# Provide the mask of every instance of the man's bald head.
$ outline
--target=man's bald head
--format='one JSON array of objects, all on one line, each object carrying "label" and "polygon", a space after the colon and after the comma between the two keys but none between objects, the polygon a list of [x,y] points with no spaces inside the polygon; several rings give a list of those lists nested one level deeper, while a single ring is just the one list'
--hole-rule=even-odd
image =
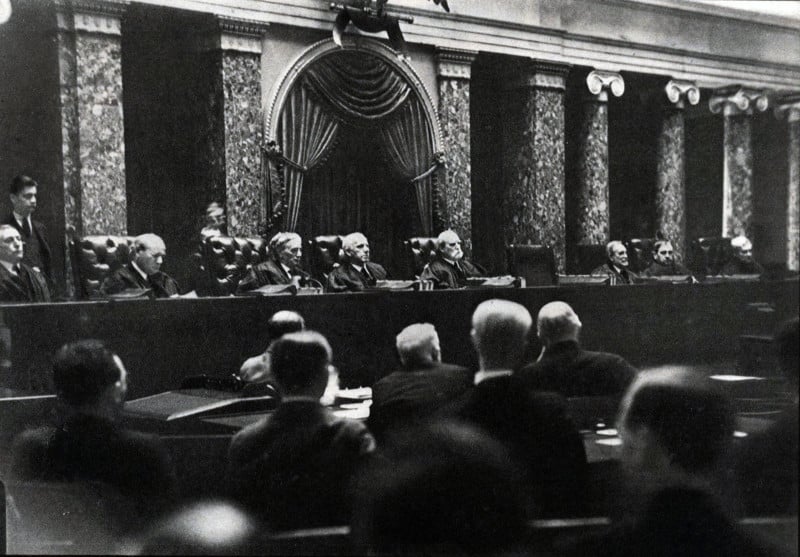
[{"label": "man's bald head", "polygon": [[434,326],[429,323],[415,323],[404,328],[396,337],[396,346],[402,365],[409,369],[434,362],[440,362],[440,346],[438,334]]},{"label": "man's bald head", "polygon": [[525,307],[517,303],[506,300],[493,299],[483,302],[478,306],[473,314],[471,336],[479,356],[482,369],[514,369],[522,358],[527,342],[527,337],[532,324],[532,317]]},{"label": "man's bald head", "polygon": [[537,335],[544,346],[548,346],[562,341],[571,340],[577,341],[579,336],[582,324],[574,310],[566,303],[559,301],[555,301],[545,305],[540,309],[537,320]]},{"label": "man's bald head", "polygon": [[289,333],[301,331],[305,329],[305,321],[301,315],[293,311],[285,310],[281,310],[272,315],[267,324],[267,331],[271,342]]}]

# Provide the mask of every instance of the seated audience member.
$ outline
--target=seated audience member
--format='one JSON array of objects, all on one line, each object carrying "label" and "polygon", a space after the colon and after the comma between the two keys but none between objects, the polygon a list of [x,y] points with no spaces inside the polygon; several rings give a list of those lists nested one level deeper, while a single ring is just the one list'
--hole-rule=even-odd
[{"label": "seated audience member", "polygon": [[611,276],[617,284],[632,284],[639,281],[639,277],[632,271],[628,268],[629,264],[627,250],[623,243],[619,241],[611,241],[606,245],[607,260],[604,264],[598,267],[590,273],[594,276]]},{"label": "seated audience member", "polygon": [[256,289],[266,285],[286,285],[293,284],[297,286],[309,286],[312,279],[310,275],[301,268],[302,250],[302,240],[298,234],[291,232],[278,232],[269,242],[269,259],[251,268],[240,282],[237,291],[244,292]]},{"label": "seated audience member", "polygon": [[370,247],[367,239],[363,234],[356,232],[343,237],[342,248],[344,255],[344,260],[342,264],[332,270],[327,279],[326,292],[353,292],[362,291],[375,285],[377,280],[384,280],[388,277],[386,270],[380,265],[370,261]]},{"label": "seated audience member", "polygon": [[420,276],[421,280],[432,281],[435,288],[464,288],[467,284],[467,278],[482,276],[486,274],[484,269],[468,260],[464,259],[459,236],[453,230],[446,230],[437,236],[436,247],[436,254],[433,260],[425,266]]},{"label": "seated audience member", "polygon": [[541,516],[568,516],[580,512],[585,505],[587,461],[582,439],[575,425],[568,416],[565,400],[557,393],[530,392],[513,373],[524,355],[532,317],[522,305],[510,301],[493,299],[481,303],[473,313],[471,337],[479,357],[479,368],[474,377],[474,385],[446,410],[445,414],[478,427],[508,447],[512,455],[525,469],[533,503]]},{"label": "seated audience member", "polygon": [[692,275],[689,270],[674,259],[674,250],[670,240],[660,240],[655,242],[653,252],[653,260],[649,267],[642,272],[643,276],[651,277],[655,276],[684,275]]},{"label": "seated audience member", "polygon": [[201,243],[207,238],[227,234],[227,229],[226,218],[224,208],[218,202],[214,201],[207,206],[205,213],[205,221],[204,226],[201,230],[200,234],[201,238]]},{"label": "seated audience member", "polygon": [[229,449],[228,478],[233,496],[265,520],[273,529],[282,530],[345,524],[349,522],[350,498],[349,483],[353,475],[376,446],[372,437],[361,422],[337,418],[319,403],[327,386],[332,353],[327,340],[313,330],[286,334],[272,344],[271,369],[285,397],[274,412],[236,434]]},{"label": "seated audience member", "polygon": [[753,258],[752,244],[750,240],[744,236],[741,235],[731,239],[731,246],[732,250],[731,259],[720,269],[720,274],[725,275],[748,274],[763,274],[764,268]]},{"label": "seated audience member", "polygon": [[618,424],[621,441],[621,463],[629,494],[625,518],[599,539],[587,540],[578,547],[574,555],[621,556],[751,556],[767,554],[744,534],[716,500],[713,487],[719,480],[723,463],[730,449],[733,436],[734,417],[727,400],[709,387],[706,379],[693,376],[685,370],[670,368],[641,374],[624,398]]},{"label": "seated audience member", "polygon": [[84,340],[64,345],[54,356],[53,377],[59,409],[59,419],[56,427],[44,427],[26,431],[19,435],[13,444],[10,476],[19,481],[53,481],[57,482],[100,481],[116,487],[123,495],[130,496],[143,511],[159,510],[172,498],[175,479],[169,456],[158,437],[126,430],[119,423],[127,388],[127,373],[121,359],[97,340]]},{"label": "seated audience member", "polygon": [[579,340],[582,324],[578,317],[570,306],[564,302],[556,301],[544,305],[539,312],[537,320],[537,334],[543,347],[540,355],[536,362],[521,369],[519,375],[524,384],[533,390],[558,392],[566,397],[609,396],[620,398],[636,375],[636,370],[623,358],[615,354],[583,350],[580,346]]},{"label": "seated audience member", "polygon": [[[250,358],[243,363],[239,372],[239,376],[245,383],[258,384],[266,383],[275,386],[275,380],[270,370],[271,346],[269,346],[264,353]],[[295,312],[286,310],[274,313],[267,323],[268,342],[271,343],[289,333],[305,330],[305,322],[302,316]]]},{"label": "seated audience member", "polygon": [[37,207],[38,183],[29,176],[19,175],[12,180],[9,199],[12,205],[12,211],[1,224],[7,224],[12,226],[20,233],[24,247],[23,262],[29,267],[43,274],[49,285],[53,284],[50,247],[47,241],[47,235],[44,225],[40,222],[31,218]]},{"label": "seated audience member", "polygon": [[255,554],[259,536],[259,526],[257,522],[240,509],[228,503],[212,501],[192,504],[175,512],[159,522],[143,536],[138,548],[137,554],[144,555],[230,555]]},{"label": "seated audience member", "polygon": [[798,425],[798,379],[800,375],[800,320],[794,318],[780,326],[775,337],[781,369],[794,396],[792,405],[781,413],[769,429],[744,439],[737,460],[737,472],[745,513],[749,516],[758,516],[782,514],[796,516],[798,511],[798,440],[800,436]]},{"label": "seated audience member", "polygon": [[22,262],[23,258],[23,243],[19,232],[12,225],[0,225],[0,302],[16,302],[20,303],[37,302],[47,302],[51,300],[50,293],[45,276],[40,272]]},{"label": "seated audience member", "polygon": [[376,555],[525,555],[526,514],[520,473],[513,465],[505,447],[479,430],[467,425],[446,422],[407,432],[396,438],[382,451],[384,458],[379,458],[359,477],[351,531],[356,554]]},{"label": "seated audience member", "polygon": [[133,251],[130,262],[125,266],[119,268],[106,278],[101,286],[101,292],[106,295],[112,295],[132,290],[149,290],[151,298],[164,298],[175,297],[179,295],[178,283],[171,277],[160,270],[161,266],[166,255],[166,247],[160,236],[150,233],[137,236],[134,240]]},{"label": "seated audience member", "polygon": [[391,373],[374,383],[372,387],[372,402],[368,424],[370,431],[380,440],[386,432],[394,427],[410,427],[413,423],[424,420],[441,407],[469,388],[472,382],[472,374],[464,367],[441,363],[441,355],[438,335],[434,326],[428,323],[416,323],[405,328],[396,336],[396,345],[402,369]]}]

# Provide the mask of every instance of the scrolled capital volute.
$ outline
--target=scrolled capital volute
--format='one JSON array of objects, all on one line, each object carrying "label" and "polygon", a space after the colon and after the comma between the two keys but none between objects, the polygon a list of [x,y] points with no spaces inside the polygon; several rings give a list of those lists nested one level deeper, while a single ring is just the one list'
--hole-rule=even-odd
[{"label": "scrolled capital volute", "polygon": [[608,90],[616,97],[622,96],[625,90],[624,78],[618,73],[599,70],[593,70],[586,76],[586,83],[589,91],[592,95],[596,95],[600,101],[608,101]]},{"label": "scrolled capital volute", "polygon": [[691,105],[698,105],[700,98],[700,92],[695,83],[689,81],[671,80],[665,85],[665,90],[668,100],[679,108],[683,108],[686,101]]},{"label": "scrolled capital volute", "polygon": [[769,99],[768,92],[764,90],[752,89],[737,85],[729,87],[723,88],[716,90],[709,100],[709,108],[713,114],[722,112],[726,115],[747,114],[752,114],[754,111],[763,112],[769,107]]}]

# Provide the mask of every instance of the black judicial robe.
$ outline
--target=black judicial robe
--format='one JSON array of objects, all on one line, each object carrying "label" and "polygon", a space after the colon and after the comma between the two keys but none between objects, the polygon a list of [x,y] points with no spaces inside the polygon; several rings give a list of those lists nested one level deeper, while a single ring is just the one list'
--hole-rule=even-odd
[{"label": "black judicial robe", "polygon": [[3,266],[0,264],[0,302],[17,302],[21,303],[36,302],[51,302],[50,292],[44,275],[40,272],[36,271],[24,263],[19,263],[20,270],[18,276],[15,276]]}]

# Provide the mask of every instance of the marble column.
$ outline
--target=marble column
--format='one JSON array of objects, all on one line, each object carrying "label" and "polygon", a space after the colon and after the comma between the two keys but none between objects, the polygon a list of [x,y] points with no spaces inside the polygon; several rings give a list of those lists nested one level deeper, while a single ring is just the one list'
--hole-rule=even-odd
[{"label": "marble column", "polygon": [[788,149],[787,200],[787,210],[786,233],[787,238],[786,253],[786,263],[789,270],[800,271],[800,92],[777,99],[775,111],[776,116],[787,119],[789,128]]},{"label": "marble column", "polygon": [[219,27],[220,71],[224,127],[225,201],[229,234],[239,236],[257,236],[262,226],[263,201],[260,146],[262,142],[261,83],[261,61],[263,36],[267,28],[266,24],[239,20],[218,16],[217,20]]},{"label": "marble column", "polygon": [[753,189],[752,184],[753,162],[751,121],[750,116],[754,110],[764,112],[768,106],[768,99],[765,92],[745,88],[738,86],[716,89],[709,101],[709,107],[712,113],[722,113],[724,117],[724,150],[722,236],[733,237],[742,234],[750,237],[753,209]]},{"label": "marble column", "polygon": [[121,51],[121,18],[127,5],[127,1],[113,0],[74,1],[56,0],[58,61],[59,65],[63,184],[67,242],[66,259],[67,295],[74,293],[69,252],[69,240],[72,235],[107,234],[127,234],[127,225]]},{"label": "marble column", "polygon": [[684,260],[686,247],[685,194],[685,131],[683,110],[686,103],[693,105],[699,104],[700,92],[694,83],[684,81],[670,80],[665,87],[667,105],[664,112],[657,144],[657,166],[655,206],[656,212],[656,234],[671,241],[678,260]]},{"label": "marble column", "polygon": [[608,105],[609,91],[614,97],[619,97],[624,93],[625,85],[622,76],[617,73],[595,70],[588,74],[586,80],[587,90],[584,91],[583,112],[577,139],[576,189],[570,194],[574,196],[575,214],[569,217],[569,238],[577,245],[606,244],[609,240],[610,227],[609,214]]},{"label": "marble column", "polygon": [[565,177],[564,173],[565,147],[564,104],[565,84],[568,66],[536,61],[523,64],[506,82],[509,103],[504,115],[503,174],[505,182],[503,201],[504,218],[503,223],[505,244],[534,244],[550,246],[553,250],[558,271],[563,273],[565,266]]},{"label": "marble column", "polygon": [[477,53],[463,50],[437,49],[436,55],[439,95],[439,115],[446,166],[445,178],[436,191],[436,214],[440,222],[434,224],[436,229],[451,228],[458,232],[463,242],[466,253],[471,254],[472,210],[471,206],[470,89],[471,65]]}]

